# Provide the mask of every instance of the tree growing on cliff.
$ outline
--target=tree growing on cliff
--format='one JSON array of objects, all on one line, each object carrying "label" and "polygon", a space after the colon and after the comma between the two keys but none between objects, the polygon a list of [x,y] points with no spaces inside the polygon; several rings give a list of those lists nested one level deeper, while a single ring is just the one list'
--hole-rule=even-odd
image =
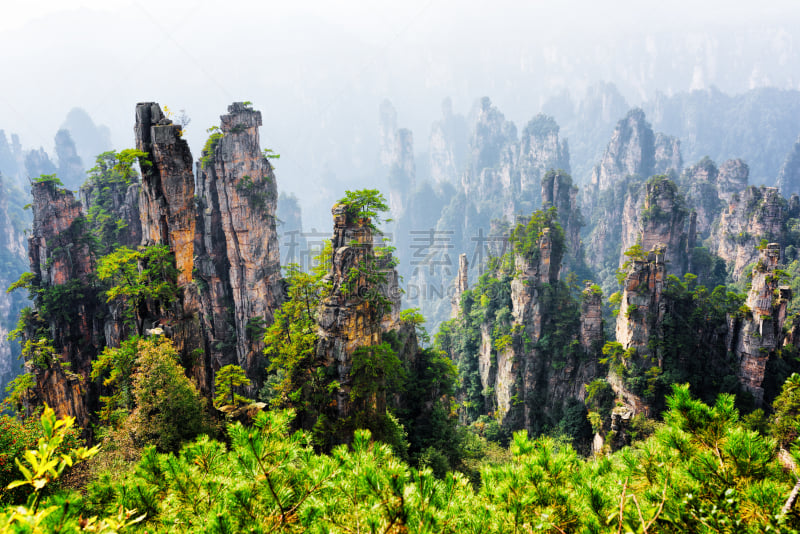
[{"label": "tree growing on cliff", "polygon": [[215,379],[215,388],[216,394],[214,398],[214,406],[218,409],[229,406],[235,408],[242,404],[247,404],[253,401],[235,392],[237,387],[250,386],[250,381],[247,377],[244,370],[238,365],[232,364],[222,367],[217,373]]},{"label": "tree growing on cliff", "polygon": [[[369,222],[370,227],[374,230],[378,230],[377,226],[381,223],[382,214],[389,211],[389,207],[386,203],[386,199],[380,191],[376,189],[363,189],[355,191],[346,190],[345,196],[338,200],[338,204],[346,204],[348,207],[348,213],[352,216]],[[386,219],[385,222],[391,222],[391,219]]]},{"label": "tree growing on cliff", "polygon": [[137,250],[121,247],[98,260],[97,274],[99,280],[107,283],[109,287],[105,292],[108,303],[115,302],[120,303],[123,319],[135,329],[136,334],[140,335],[144,334],[144,324],[149,312],[168,307],[178,296],[177,280],[178,272],[175,266],[174,256],[166,245],[155,245],[148,247],[141,247]]}]

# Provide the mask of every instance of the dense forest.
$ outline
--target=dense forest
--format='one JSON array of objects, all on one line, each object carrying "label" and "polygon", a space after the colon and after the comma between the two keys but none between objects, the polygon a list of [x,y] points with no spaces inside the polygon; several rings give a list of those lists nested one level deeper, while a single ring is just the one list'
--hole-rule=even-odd
[{"label": "dense forest", "polygon": [[[587,176],[572,177],[571,148],[554,117],[539,113],[520,131],[485,97],[468,120],[449,109],[433,129],[427,180],[417,180],[411,131],[397,128],[391,103],[381,106],[381,164],[387,188],[344,189],[331,209],[332,231],[316,246],[306,241],[298,199],[279,193],[278,154],[260,143],[261,116],[251,102],[234,102],[209,134],[200,156],[194,158],[184,137],[185,120],[154,102],[136,104],[134,149],[102,151],[81,183],[80,158],[68,132],[58,134],[64,147],[58,168],[43,156],[10,172],[10,186],[30,188],[30,205],[16,205],[27,192],[0,196],[7,315],[15,319],[3,351],[19,354],[24,366],[9,379],[0,420],[0,528],[4,532],[792,532],[800,530],[796,501],[800,488],[800,360],[796,349],[800,282],[800,174],[794,145],[770,185],[752,184],[745,159],[683,161],[680,138],[654,131],[642,109],[624,110]],[[660,97],[658,125],[700,107],[691,99]],[[302,252],[287,263],[285,236]],[[787,144],[785,139],[764,149],[772,157]],[[593,151],[588,136],[580,151]]]}]

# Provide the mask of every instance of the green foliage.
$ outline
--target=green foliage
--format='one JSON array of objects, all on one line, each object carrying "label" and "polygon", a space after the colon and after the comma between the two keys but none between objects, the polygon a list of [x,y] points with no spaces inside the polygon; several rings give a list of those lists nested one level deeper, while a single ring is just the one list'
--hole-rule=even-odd
[{"label": "green foliage", "polygon": [[236,388],[243,386],[249,386],[251,382],[247,377],[244,370],[238,365],[231,364],[223,367],[216,373],[215,380],[215,389],[214,406],[218,409],[225,407],[230,407],[235,408],[242,404],[250,404],[252,400],[236,393]]},{"label": "green foliage", "polygon": [[65,187],[62,181],[54,174],[46,175],[48,174],[43,174],[38,177],[33,179],[33,184],[47,184],[52,187]]},{"label": "green foliage", "polygon": [[96,380],[105,376],[102,382],[105,387],[111,389],[111,394],[99,397],[102,407],[99,413],[100,421],[116,427],[134,407],[133,380],[137,362],[139,345],[141,341],[141,337],[135,336],[122,342],[119,348],[106,347],[92,364],[91,379]]},{"label": "green foliage", "polygon": [[147,153],[133,149],[126,149],[118,153],[114,151],[104,152],[97,157],[95,166],[88,171],[88,179],[81,188],[82,194],[88,203],[87,219],[92,239],[91,248],[99,255],[104,255],[116,248],[127,232],[127,223],[119,214],[119,203],[126,197],[128,186],[139,181],[139,176],[133,165],[138,162],[142,165],[150,165]]},{"label": "green foliage", "polygon": [[215,150],[224,135],[219,129],[220,128],[214,126],[207,130],[210,134],[201,152],[201,168],[205,169],[214,164],[215,160]]},{"label": "green foliage", "polygon": [[403,367],[396,353],[386,341],[377,345],[357,348],[352,355],[352,365],[350,371],[352,386],[350,394],[351,400],[362,405],[365,410],[369,411],[373,409],[378,395],[387,391],[395,391],[401,388],[405,379]]},{"label": "green foliage", "polygon": [[5,389],[7,396],[4,401],[10,404],[17,413],[21,413],[26,401],[30,400],[30,395],[36,384],[36,379],[34,374],[30,372],[23,372],[8,383]]},{"label": "green foliage", "polygon": [[130,416],[129,427],[135,443],[140,446],[153,443],[159,451],[176,451],[183,441],[190,439],[202,432],[205,426],[200,395],[195,387],[185,375],[183,370],[178,363],[178,355],[170,340],[160,337],[139,340],[136,347],[137,357],[137,370],[133,377],[133,396],[136,407]]},{"label": "green foliage", "polygon": [[418,308],[404,309],[400,313],[400,322],[414,326],[418,340],[425,344],[430,343],[430,337],[424,326],[426,320]]},{"label": "green foliage", "polygon": [[797,439],[800,434],[800,374],[793,373],[784,383],[781,393],[775,400],[773,404],[772,429],[772,435],[782,447],[787,447]]},{"label": "green foliage", "polygon": [[108,288],[105,292],[107,302],[118,301],[121,305],[123,319],[141,336],[144,332],[144,323],[149,310],[157,311],[162,308],[167,309],[177,298],[179,293],[177,283],[178,270],[175,266],[174,256],[166,245],[154,245],[147,247],[140,247],[135,251],[126,247],[120,247],[98,260],[97,275],[99,280],[106,283]]},{"label": "green foliage", "polygon": [[538,260],[540,253],[540,241],[546,232],[550,235],[551,243],[551,261],[560,261],[563,255],[565,247],[565,238],[563,230],[558,222],[557,212],[554,206],[544,211],[540,210],[533,213],[525,224],[521,223],[517,225],[511,233],[509,239],[515,251],[529,261]]},{"label": "green foliage", "polygon": [[[13,458],[21,476],[7,485],[7,490],[31,488],[25,505],[6,508],[0,512],[0,533],[23,532],[41,533],[48,532],[96,532],[108,534],[116,533],[143,520],[144,516],[132,518],[134,512],[120,509],[117,516],[99,520],[96,516],[85,518],[67,501],[59,502],[58,496],[52,498],[40,509],[41,499],[66,471],[74,465],[92,458],[100,451],[98,446],[88,449],[77,444],[73,428],[74,418],[57,419],[53,410],[45,405],[41,418],[35,424],[39,435],[35,448],[32,442],[22,456],[24,463],[17,457]],[[1,421],[1,425],[8,431],[7,421]],[[15,453],[19,454],[20,448],[10,447]],[[8,435],[17,436],[12,427]],[[17,445],[15,437],[12,445]],[[2,432],[0,439],[6,434]],[[6,455],[0,455],[4,460]]]},{"label": "green foliage", "polygon": [[236,184],[236,191],[247,199],[252,208],[260,213],[264,213],[267,206],[267,202],[272,198],[272,192],[268,189],[271,182],[270,176],[266,176],[254,180],[248,175],[244,175]]},{"label": "green foliage", "polygon": [[363,189],[354,191],[346,190],[345,196],[338,200],[337,203],[346,205],[348,213],[351,217],[361,219],[368,223],[373,230],[377,230],[378,226],[381,222],[382,213],[389,211],[389,207],[386,203],[386,199],[380,191],[376,189]]}]

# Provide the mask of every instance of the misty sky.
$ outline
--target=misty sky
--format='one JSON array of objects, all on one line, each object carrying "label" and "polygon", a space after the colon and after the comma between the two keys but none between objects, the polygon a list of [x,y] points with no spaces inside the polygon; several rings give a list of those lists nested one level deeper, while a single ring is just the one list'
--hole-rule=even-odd
[{"label": "misty sky", "polygon": [[18,133],[26,149],[41,146],[52,153],[53,137],[71,107],[83,107],[96,122],[110,127],[115,149],[132,146],[135,102],[153,100],[185,111],[192,119],[187,135],[196,158],[209,128],[234,100],[250,100],[263,112],[262,144],[279,152],[278,175],[280,187],[307,195],[302,187],[333,174],[341,178],[371,170],[380,101],[388,97],[397,108],[399,126],[412,128],[417,151],[425,150],[431,122],[439,118],[442,98],[452,97],[455,110],[466,114],[476,99],[486,94],[518,125],[533,117],[547,97],[566,88],[576,97],[597,80],[613,81],[632,104],[661,91],[668,93],[716,86],[731,93],[766,85],[800,89],[800,3],[796,0],[761,2],[685,1],[671,2],[631,1],[599,2],[416,0],[402,1],[307,2],[42,0],[5,6],[0,25],[2,89],[0,93],[0,129]]}]

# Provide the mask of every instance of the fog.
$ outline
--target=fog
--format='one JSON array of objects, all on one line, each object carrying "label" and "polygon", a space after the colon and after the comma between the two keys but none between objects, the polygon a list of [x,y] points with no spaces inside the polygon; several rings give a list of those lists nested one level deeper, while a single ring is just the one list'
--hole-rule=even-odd
[{"label": "fog", "polygon": [[84,108],[96,123],[108,126],[115,149],[133,145],[134,103],[152,100],[186,112],[191,119],[186,135],[197,158],[209,128],[234,100],[250,100],[263,113],[262,144],[282,155],[276,166],[280,189],[299,195],[311,226],[328,224],[322,207],[348,184],[369,183],[377,161],[378,106],[387,97],[398,111],[398,125],[414,130],[415,152],[425,153],[431,122],[439,118],[442,99],[450,96],[455,111],[467,114],[477,98],[487,96],[518,125],[534,116],[547,98],[567,89],[575,97],[600,80],[614,82],[631,105],[645,101],[658,91],[670,93],[716,87],[731,94],[762,86],[800,89],[800,3],[790,0],[762,3],[702,2],[586,2],[494,1],[314,2],[172,1],[108,2],[82,0],[69,2],[46,1],[6,7],[0,25],[2,89],[0,93],[0,129],[19,134],[24,148],[43,147],[52,154],[54,134],[74,106]]}]

